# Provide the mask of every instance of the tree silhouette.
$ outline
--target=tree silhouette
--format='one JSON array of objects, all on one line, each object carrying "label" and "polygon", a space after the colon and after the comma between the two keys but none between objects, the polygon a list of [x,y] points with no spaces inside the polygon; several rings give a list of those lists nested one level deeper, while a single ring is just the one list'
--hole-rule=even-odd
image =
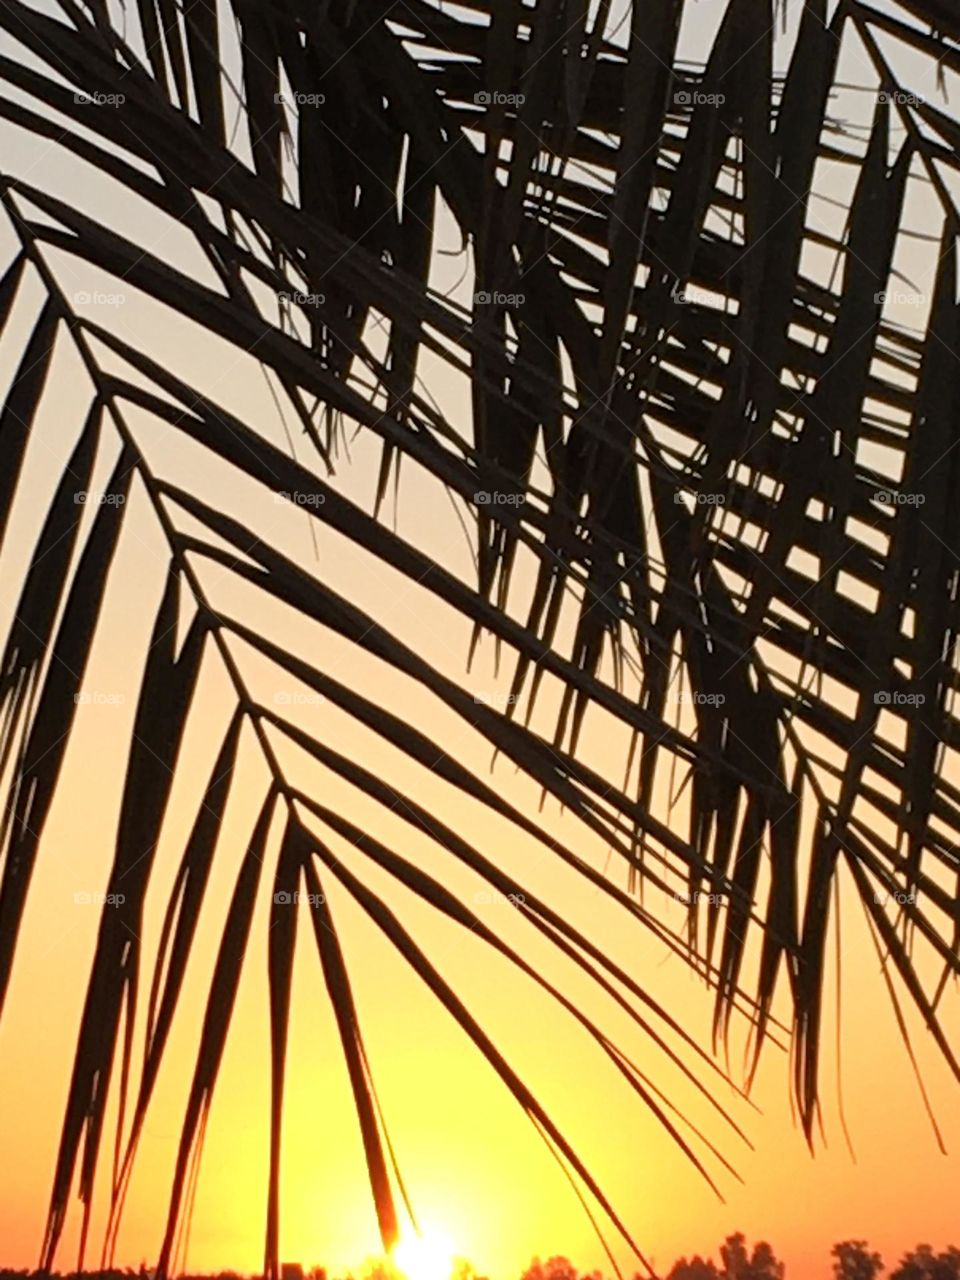
[{"label": "tree silhouette", "polygon": [[870,1250],[866,1242],[861,1240],[852,1240],[834,1244],[830,1254],[834,1258],[833,1269],[835,1280],[875,1280],[882,1270],[884,1265],[880,1254]]},{"label": "tree silhouette", "polygon": [[712,1260],[705,1260],[697,1254],[689,1260],[682,1258],[675,1263],[667,1275],[667,1280],[719,1280],[720,1273]]},{"label": "tree silhouette", "polygon": [[723,1264],[721,1274],[726,1280],[783,1280],[784,1266],[776,1258],[770,1245],[762,1241],[754,1245],[752,1251],[748,1250],[745,1236],[739,1232],[729,1236],[721,1246],[720,1251]]},{"label": "tree silhouette", "polygon": [[952,1246],[937,1254],[928,1244],[919,1244],[902,1258],[895,1270],[891,1272],[889,1280],[960,1280],[960,1249]]},{"label": "tree silhouette", "polygon": [[706,1261],[698,1255],[689,1260],[682,1258],[676,1262],[667,1276],[667,1280],[783,1280],[785,1269],[767,1242],[758,1242],[750,1249],[743,1233],[739,1232],[729,1235],[720,1247],[721,1263],[719,1269],[712,1259]]},{"label": "tree silhouette", "polygon": [[581,1274],[576,1267],[567,1257],[557,1255],[542,1261],[535,1257],[520,1279],[523,1280],[602,1280],[600,1273],[596,1271]]}]

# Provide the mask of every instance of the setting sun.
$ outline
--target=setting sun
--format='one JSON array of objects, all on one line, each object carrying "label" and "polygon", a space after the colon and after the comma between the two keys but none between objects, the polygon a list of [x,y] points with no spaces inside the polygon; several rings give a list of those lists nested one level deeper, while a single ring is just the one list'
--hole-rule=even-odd
[{"label": "setting sun", "polygon": [[454,1266],[453,1251],[447,1239],[441,1234],[432,1232],[426,1235],[412,1235],[399,1242],[393,1252],[393,1261],[406,1280],[450,1280]]}]

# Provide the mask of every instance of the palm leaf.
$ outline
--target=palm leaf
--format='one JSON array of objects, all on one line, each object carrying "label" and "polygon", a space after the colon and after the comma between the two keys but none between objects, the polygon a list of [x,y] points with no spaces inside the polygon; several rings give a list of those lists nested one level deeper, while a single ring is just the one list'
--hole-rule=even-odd
[{"label": "palm leaf", "polygon": [[[153,242],[27,172],[0,177],[0,199],[18,246],[0,281],[0,336],[17,350],[1,416],[0,536],[23,499],[23,465],[48,436],[45,389],[70,349],[83,368],[79,431],[22,574],[0,673],[7,806],[0,830],[0,997],[10,980],[17,934],[117,548],[126,533],[124,502],[101,505],[86,535],[71,503],[103,456],[117,456],[110,491],[141,503],[170,558],[128,755],[111,886],[130,878],[128,906],[104,911],[68,1098],[43,1257],[52,1266],[78,1164],[85,1237],[113,1068],[120,1057],[108,1250],[114,1242],[135,1152],[188,969],[214,855],[231,859],[236,886],[216,967],[179,1149],[159,1270],[170,1267],[234,1006],[275,812],[286,824],[275,862],[269,972],[273,1090],[265,1270],[278,1272],[280,1135],[296,916],[281,899],[304,882],[315,899],[331,877],[359,903],[471,1038],[587,1196],[632,1239],[588,1168],[391,908],[304,823],[304,810],[442,914],[476,930],[472,912],[449,888],[284,773],[277,736],[411,823],[453,862],[525,901],[521,915],[639,1024],[668,1065],[701,1084],[716,1070],[706,1050],[592,939],[465,836],[432,816],[426,794],[401,795],[312,730],[261,705],[244,662],[252,655],[312,688],[423,771],[511,822],[696,969],[715,993],[714,1047],[729,1042],[738,1020],[752,1039],[751,1076],[765,1043],[790,1036],[795,1101],[808,1139],[817,1123],[828,927],[840,879],[862,902],[890,962],[884,972],[908,1041],[894,976],[955,1071],[938,1008],[947,976],[960,972],[960,794],[954,784],[958,548],[954,475],[957,213],[941,168],[958,168],[958,127],[950,112],[911,94],[887,52],[891,34],[928,65],[957,71],[959,26],[943,0],[896,0],[882,12],[861,0],[802,0],[790,59],[773,39],[774,6],[730,0],[702,66],[683,60],[681,0],[631,5],[622,24],[610,5],[402,5],[189,5],[140,0],[121,29],[104,9],[58,0],[47,14],[17,0],[0,7],[0,28],[22,57],[0,57],[0,120],[68,150],[104,188],[135,202],[172,235]],[[375,559],[471,630],[470,658],[489,636],[510,674],[506,708],[487,706],[366,607],[225,509],[221,489],[171,474],[171,449],[253,494],[307,494],[311,528]],[[256,602],[352,648],[453,713],[617,855],[609,876],[405,721],[337,679],[303,642],[271,639],[235,601]],[[142,956],[127,941],[142,913],[179,751],[208,662],[227,678],[233,713],[168,900],[150,988],[143,1067],[135,1084],[132,1048]],[[203,331],[246,366],[258,362],[300,435],[284,449],[160,353],[82,312],[63,284],[65,263],[125,289],[185,334]],[[380,1114],[340,937],[325,898],[311,912],[386,1247],[397,1233],[396,1168]],[[471,522],[474,580],[385,523],[386,493],[405,465]],[[243,727],[270,777],[248,849],[218,849]],[[664,1092],[553,982],[546,986],[710,1179]],[[863,121],[841,124],[836,68],[851,41],[865,48],[882,99]],[[904,279],[905,245],[928,255],[930,307],[907,328],[888,303]],[[349,428],[380,450],[371,513],[343,490]],[[619,787],[590,754],[604,728],[631,741]],[[468,265],[464,287],[440,288],[437,250],[452,232]],[[689,899],[683,927],[642,899],[652,889]],[[486,924],[478,936],[529,976],[525,956]],[[936,233],[917,238],[911,211],[934,200]],[[181,599],[196,613],[178,653]],[[900,887],[905,902],[884,907],[872,895]]]}]

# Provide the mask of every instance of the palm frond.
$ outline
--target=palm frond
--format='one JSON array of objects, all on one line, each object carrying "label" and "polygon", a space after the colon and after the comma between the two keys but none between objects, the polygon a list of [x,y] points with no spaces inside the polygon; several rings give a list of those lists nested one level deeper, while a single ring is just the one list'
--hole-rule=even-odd
[{"label": "palm frond", "polygon": [[[752,1076],[764,1043],[789,1038],[795,1099],[809,1141],[817,1123],[827,945],[839,877],[859,899],[895,976],[960,1078],[937,1008],[948,976],[960,971],[960,793],[949,778],[956,748],[958,546],[953,418],[958,407],[957,218],[944,172],[958,168],[957,122],[899,77],[891,36],[942,78],[960,68],[960,27],[941,0],[796,2],[789,60],[774,37],[777,6],[729,0],[703,63],[683,59],[683,0],[616,6],[375,4],[138,3],[121,24],[106,5],[57,0],[46,13],[14,0],[0,9],[0,115],[10,128],[53,143],[117,202],[113,217],[10,165],[0,195],[16,248],[0,284],[0,333],[41,292],[1,415],[0,538],[20,496],[23,459],[45,431],[44,390],[67,358],[80,361],[79,421],[22,583],[0,670],[7,805],[0,834],[0,1004],[8,986],[25,900],[130,506],[143,509],[165,546],[165,573],[131,738],[110,888],[124,906],[104,908],[67,1104],[42,1262],[52,1266],[78,1168],[86,1240],[110,1083],[120,1057],[108,1253],[194,944],[242,741],[259,753],[267,778],[259,820],[237,867],[176,1163],[160,1273],[171,1267],[248,945],[264,858],[273,865],[269,971],[273,1096],[265,1271],[278,1274],[281,1116],[296,918],[288,900],[306,885],[323,976],[336,1017],[385,1248],[395,1241],[401,1183],[378,1104],[344,952],[324,887],[331,878],[360,906],[480,1050],[579,1186],[630,1244],[629,1229],[555,1123],[385,900],[335,852],[334,836],[540,984],[594,1040],[709,1181],[726,1159],[594,1020],[442,882],[290,776],[284,753],[294,748],[409,824],[454,862],[513,899],[521,917],[627,1012],[669,1066],[698,1084],[718,1067],[644,984],[475,842],[300,723],[262,704],[250,673],[253,661],[301,681],[423,770],[511,822],[698,970],[715,992],[714,1047],[729,1040],[735,1012],[750,1032]],[[281,534],[232,515],[220,495],[234,481],[261,499],[304,494],[310,527],[374,558],[472,629],[471,653],[489,636],[511,682],[503,711],[477,703],[468,685],[287,551]],[[321,657],[258,626],[262,609],[353,646],[469,726],[620,857],[609,877],[392,712],[335,677]],[[91,268],[185,334],[202,330],[245,366],[258,363],[300,435],[286,447],[217,400],[188,370],[83,312],[63,280]],[[132,1083],[140,972],[138,928],[196,688],[214,665],[231,690],[228,725],[179,866],[150,983],[142,1071]],[[474,580],[385,522],[386,495],[407,467],[471,521]],[[345,493],[350,426],[380,449],[371,511]],[[631,740],[620,787],[591,753],[596,727]],[[109,489],[88,528],[76,503],[105,455],[114,458]],[[910,267],[933,281],[910,326],[893,296]],[[841,69],[855,55],[871,109],[852,119]],[[453,234],[466,267],[460,287],[440,279],[438,246]],[[644,902],[652,887],[690,903],[681,928]],[[174,476],[170,453],[203,458],[195,478]]]}]

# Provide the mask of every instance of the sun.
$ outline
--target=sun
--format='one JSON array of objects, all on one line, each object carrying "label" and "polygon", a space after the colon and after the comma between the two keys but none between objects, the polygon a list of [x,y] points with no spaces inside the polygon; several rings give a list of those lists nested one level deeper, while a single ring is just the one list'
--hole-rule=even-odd
[{"label": "sun", "polygon": [[450,1280],[454,1266],[453,1250],[444,1236],[435,1232],[424,1235],[410,1235],[398,1242],[392,1253],[393,1261],[406,1280]]}]

